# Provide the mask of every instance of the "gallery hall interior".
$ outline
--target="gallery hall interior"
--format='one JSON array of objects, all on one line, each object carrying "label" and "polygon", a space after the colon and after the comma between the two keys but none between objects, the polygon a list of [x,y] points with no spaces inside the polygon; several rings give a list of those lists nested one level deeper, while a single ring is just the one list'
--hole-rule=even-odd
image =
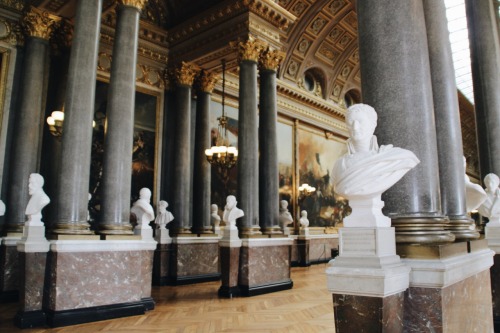
[{"label": "gallery hall interior", "polygon": [[25,332],[277,332],[500,333],[500,0],[0,0],[0,333]]}]

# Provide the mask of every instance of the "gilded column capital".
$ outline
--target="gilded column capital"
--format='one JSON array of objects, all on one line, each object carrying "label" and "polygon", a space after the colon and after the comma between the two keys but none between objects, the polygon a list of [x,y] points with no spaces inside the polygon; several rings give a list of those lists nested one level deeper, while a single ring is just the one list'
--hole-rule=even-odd
[{"label": "gilded column capital", "polygon": [[42,39],[49,40],[57,22],[59,22],[62,18],[52,15],[45,11],[42,11],[32,6],[29,11],[25,15],[23,19],[23,25],[27,35],[31,37],[37,37]]},{"label": "gilded column capital", "polygon": [[182,62],[180,66],[180,67],[175,70],[175,78],[177,82],[178,85],[183,85],[192,86],[195,78],[198,73],[199,73],[200,69],[196,66],[195,65],[190,63]]},{"label": "gilded column capital", "polygon": [[204,70],[202,70],[198,78],[199,89],[203,92],[208,93],[212,93],[213,89],[214,89],[215,85],[219,79],[219,76],[215,73]]},{"label": "gilded column capital", "polygon": [[261,52],[265,49],[266,45],[265,43],[259,40],[252,38],[250,38],[245,41],[241,42],[232,42],[229,44],[233,47],[238,49],[238,57],[240,62],[246,60],[251,61],[258,62],[260,57]]},{"label": "gilded column capital", "polygon": [[117,0],[118,4],[126,6],[134,7],[140,11],[142,11],[144,8],[148,0]]},{"label": "gilded column capital", "polygon": [[281,51],[277,50],[274,50],[268,49],[263,52],[262,53],[260,59],[260,63],[263,69],[276,71],[278,67],[283,60],[285,56],[285,53]]}]

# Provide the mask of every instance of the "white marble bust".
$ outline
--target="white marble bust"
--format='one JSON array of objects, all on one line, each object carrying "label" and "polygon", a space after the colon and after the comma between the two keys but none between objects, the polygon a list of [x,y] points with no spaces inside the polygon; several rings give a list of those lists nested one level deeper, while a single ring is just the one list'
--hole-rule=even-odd
[{"label": "white marble bust", "polygon": [[478,210],[481,215],[488,217],[489,221],[488,226],[500,226],[500,191],[499,186],[500,182],[499,177],[495,174],[491,173],[486,175],[484,179],[484,183],[486,186],[486,192],[487,196],[485,201],[479,206]]},{"label": "white marble bust", "polygon": [[150,228],[149,223],[155,219],[153,207],[150,205],[151,191],[147,188],[142,188],[139,193],[139,198],[133,205],[131,209],[131,213],[135,214],[137,220],[137,224],[136,229],[146,229]]},{"label": "white marble bust", "polygon": [[[470,212],[478,208],[486,199],[487,195],[483,188],[478,184],[472,183],[466,173],[464,176],[465,186],[466,212]],[[464,172],[466,169],[466,160],[463,156]]]},{"label": "white marble bust", "polygon": [[[377,124],[377,114],[371,106],[364,104],[357,104],[350,107],[346,114],[346,123],[350,136],[346,143],[348,152],[335,163],[332,174],[333,183],[336,193],[348,199],[353,213],[344,219],[344,227],[390,227],[390,219],[381,213],[383,203],[380,199],[382,193],[399,181],[405,174],[420,162],[412,151],[387,145],[379,147],[374,131]],[[368,203],[372,208],[366,208]]]},{"label": "white marble bust", "polygon": [[6,209],[6,207],[3,201],[1,199],[0,201],[0,216],[1,216],[5,215]]},{"label": "white marble bust", "polygon": [[166,229],[167,224],[171,222],[174,218],[173,214],[169,211],[167,209],[168,205],[168,201],[161,200],[158,205],[158,212],[157,216],[155,220],[155,224],[157,229]]},{"label": "white marble bust", "polygon": [[302,210],[301,213],[301,217],[299,221],[301,226],[301,228],[308,228],[309,226],[309,221],[307,215],[308,215],[306,210]]},{"label": "white marble bust", "polygon": [[288,209],[288,201],[284,200],[281,200],[280,202],[279,217],[279,221],[282,227],[283,228],[293,223],[293,218]]},{"label": "white marble bust", "polygon": [[25,213],[27,217],[26,225],[43,225],[41,219],[42,215],[41,211],[46,205],[50,203],[50,199],[43,190],[44,179],[39,173],[33,173],[29,175],[28,192],[31,196],[29,200],[26,208]]},{"label": "white marble bust", "polygon": [[215,229],[219,228],[221,219],[218,213],[218,207],[216,204],[212,204],[211,207],[211,216],[210,214],[211,223],[214,229]]},{"label": "white marble bust", "polygon": [[231,195],[229,195],[226,200],[226,204],[225,209],[223,215],[223,220],[226,224],[226,228],[230,229],[231,230],[235,230],[237,229],[236,224],[236,219],[240,218],[240,217],[244,216],[244,211],[236,207],[237,202],[235,196]]}]

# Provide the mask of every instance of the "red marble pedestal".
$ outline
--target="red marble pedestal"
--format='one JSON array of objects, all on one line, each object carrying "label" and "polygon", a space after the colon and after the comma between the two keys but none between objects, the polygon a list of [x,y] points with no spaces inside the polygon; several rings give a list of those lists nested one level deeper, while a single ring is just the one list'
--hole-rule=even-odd
[{"label": "red marble pedestal", "polygon": [[240,291],[238,285],[239,257],[240,257],[241,241],[237,241],[238,244],[231,246],[232,245],[230,241],[221,241],[220,244],[221,272],[221,287],[219,288],[218,295],[222,297],[232,298],[240,295]]},{"label": "red marble pedestal", "polygon": [[19,298],[19,257],[16,245],[17,241],[20,241],[21,237],[4,237],[0,247],[0,302],[4,303],[7,302],[16,302]]}]

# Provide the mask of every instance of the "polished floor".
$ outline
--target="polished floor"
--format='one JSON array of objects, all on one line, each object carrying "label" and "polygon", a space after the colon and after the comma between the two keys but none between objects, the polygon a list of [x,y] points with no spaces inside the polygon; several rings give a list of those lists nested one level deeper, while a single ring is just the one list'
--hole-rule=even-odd
[{"label": "polished floor", "polygon": [[0,333],[24,332],[28,333],[57,332],[64,333],[111,332],[115,333],[140,332],[176,332],[180,333],[201,332],[285,332],[295,333],[334,332],[333,302],[326,286],[325,264],[303,268],[292,268],[293,289],[285,291],[247,298],[219,299],[216,294],[221,282],[212,282],[193,285],[173,287],[154,287],[152,295],[156,302],[156,308],[144,315],[51,329],[46,328],[19,330],[11,323],[17,309],[17,304],[0,304]]}]

